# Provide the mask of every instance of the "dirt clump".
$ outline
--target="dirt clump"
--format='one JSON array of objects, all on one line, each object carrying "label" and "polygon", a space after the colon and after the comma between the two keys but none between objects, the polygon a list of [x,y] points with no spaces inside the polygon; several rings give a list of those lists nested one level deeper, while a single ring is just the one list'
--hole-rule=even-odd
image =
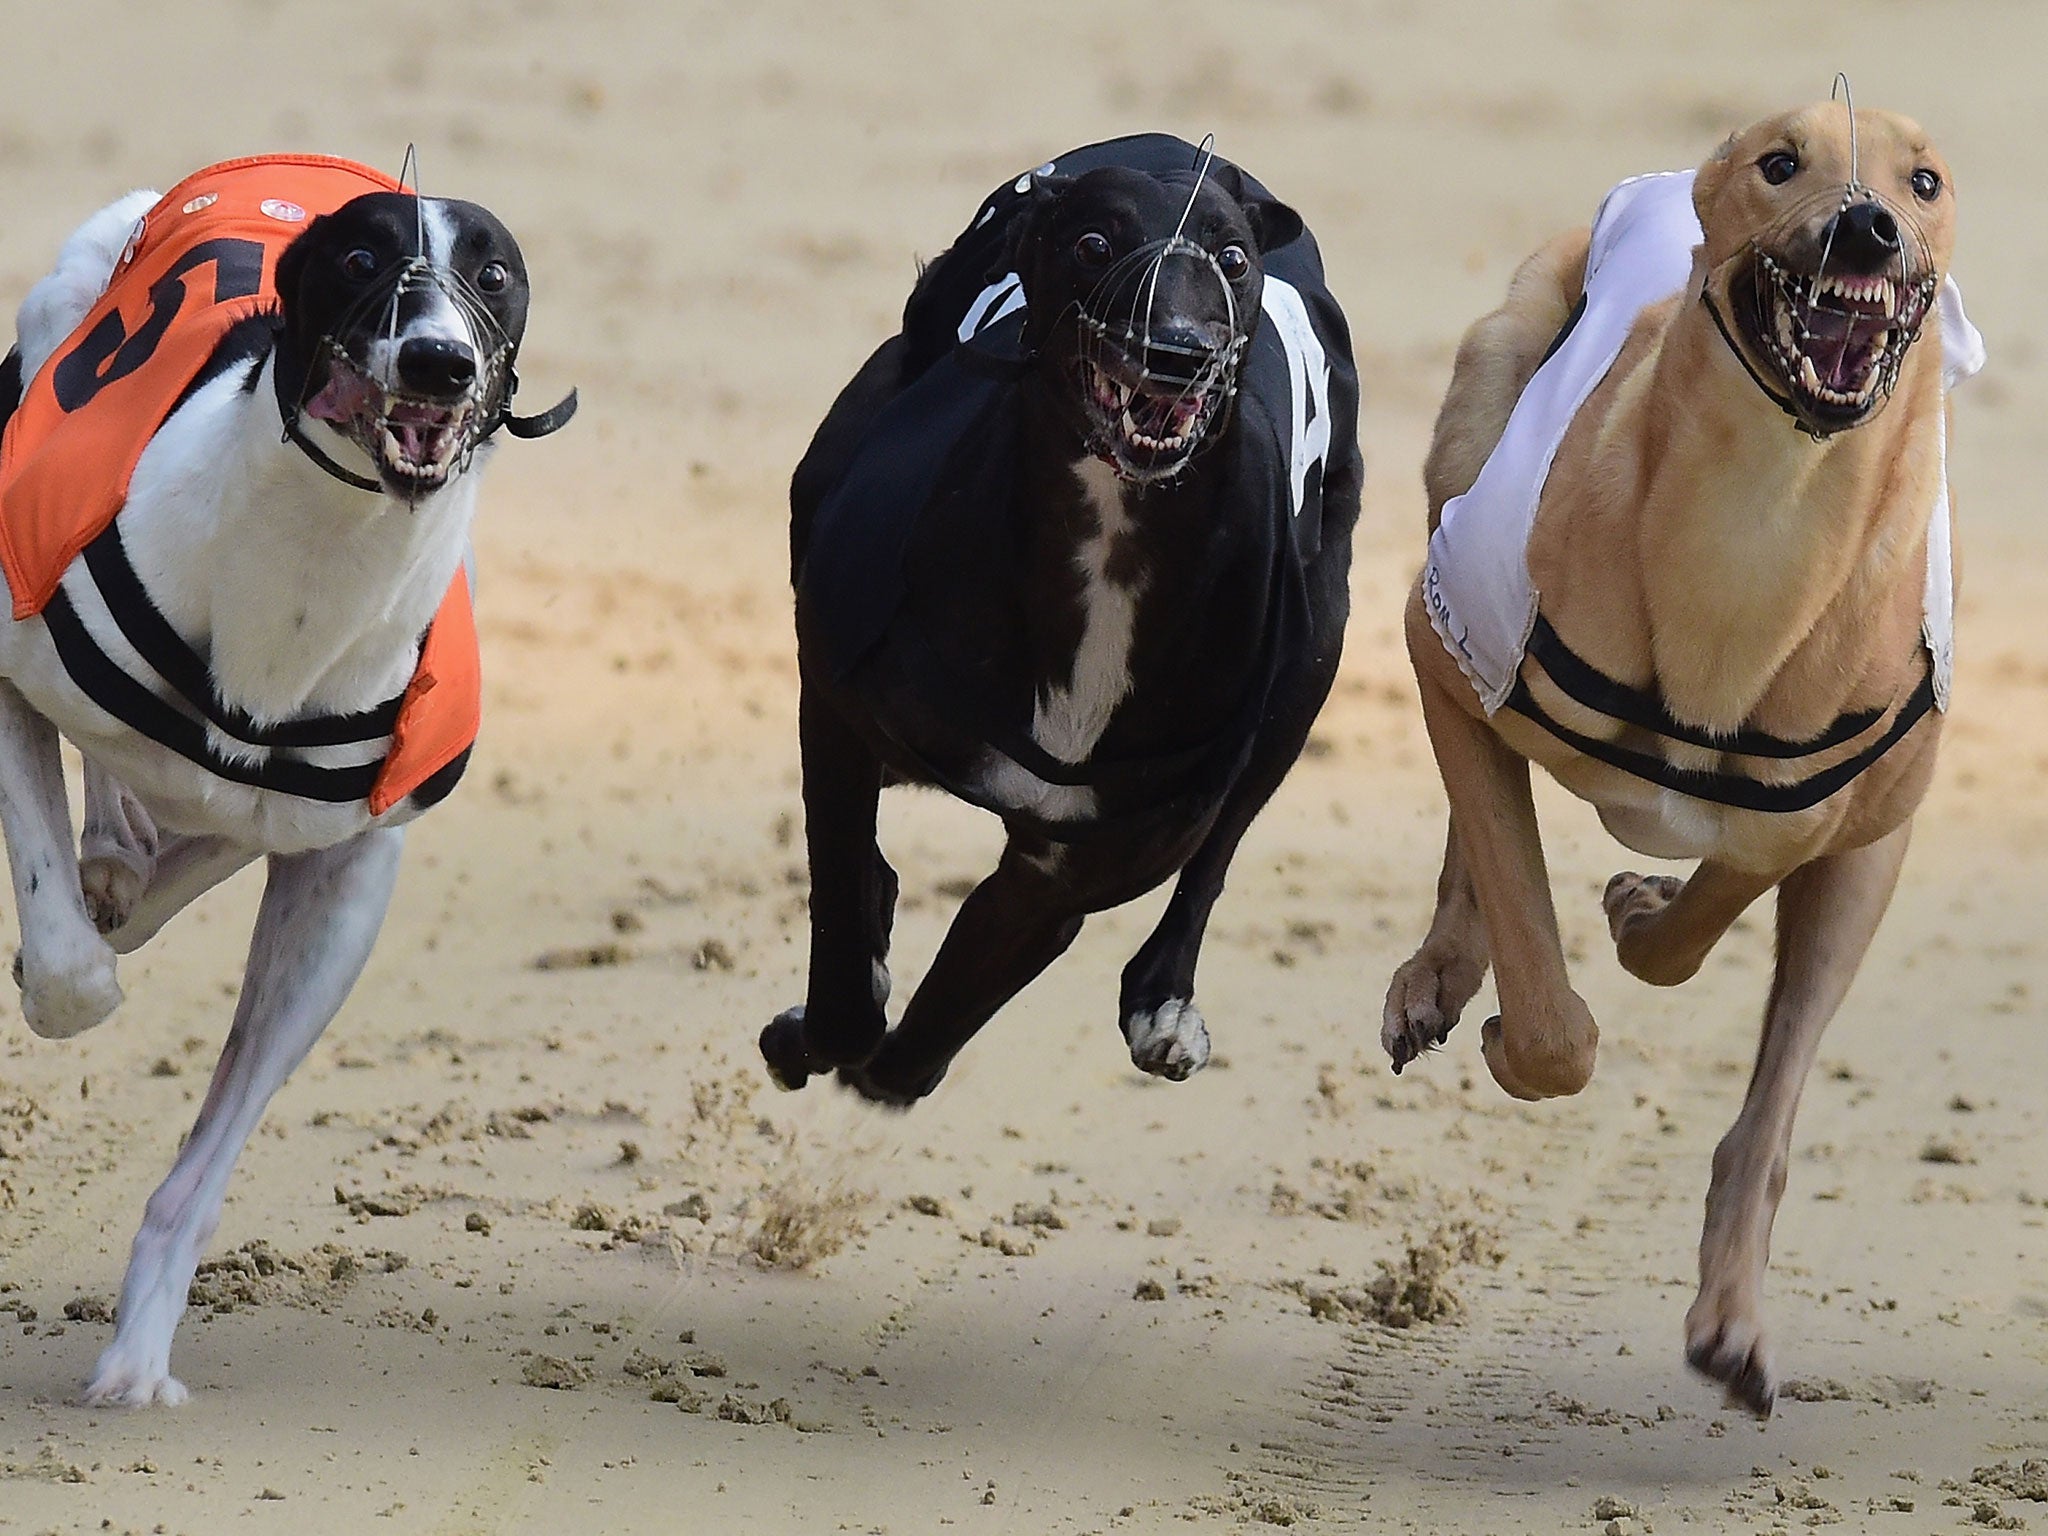
[{"label": "dirt clump", "polygon": [[407,1266],[405,1255],[376,1249],[358,1253],[331,1243],[301,1254],[284,1253],[263,1239],[253,1239],[219,1257],[199,1264],[188,1292],[188,1306],[218,1315],[253,1306],[272,1304],[326,1308],[366,1273],[393,1273]]},{"label": "dirt clump", "polygon": [[764,1267],[802,1271],[841,1251],[846,1244],[866,1232],[859,1215],[871,1197],[847,1189],[835,1179],[821,1188],[798,1176],[793,1176],[768,1190],[757,1202],[755,1218],[744,1237],[744,1246]]},{"label": "dirt clump", "polygon": [[1506,1256],[1494,1234],[1468,1221],[1458,1220],[1439,1227],[1423,1239],[1410,1239],[1401,1261],[1380,1260],[1380,1274],[1362,1288],[1321,1288],[1297,1281],[1283,1282],[1283,1287],[1301,1295],[1315,1318],[1403,1330],[1420,1325],[1454,1322],[1465,1313],[1465,1301],[1449,1281],[1455,1270],[1479,1264],[1497,1266]]}]

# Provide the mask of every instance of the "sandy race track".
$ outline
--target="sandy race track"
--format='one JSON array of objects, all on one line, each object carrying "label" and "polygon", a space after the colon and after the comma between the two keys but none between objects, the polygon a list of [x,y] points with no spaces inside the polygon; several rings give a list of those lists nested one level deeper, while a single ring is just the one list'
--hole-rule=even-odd
[{"label": "sandy race track", "polygon": [[[2045,14],[2015,3],[1732,6],[1304,0],[1272,4],[735,6],[608,0],[335,8],[261,1],[15,3],[0,128],[0,303],[10,310],[79,218],[121,191],[257,148],[316,148],[392,165],[417,140],[429,190],[485,201],[521,236],[535,279],[528,406],[580,383],[585,413],[563,437],[501,453],[479,525],[486,731],[466,785],[415,831],[397,905],[365,980],[246,1155],[175,1357],[192,1403],[134,1416],[78,1408],[141,1204],[187,1127],[231,1009],[256,887],[245,875],[124,966],[128,1005],[99,1033],[58,1045],[0,1023],[0,1532],[939,1532],[1768,1530],[1818,1525],[1901,1533],[2047,1524],[2048,1387],[2048,979],[2037,915],[2048,866],[2048,590],[2036,517],[2048,364],[2034,289],[2048,228],[2038,177]],[[1954,473],[1967,561],[1957,713],[1903,888],[1807,1093],[1769,1291],[1791,1389],[1760,1428],[1683,1372],[1679,1344],[1710,1150],[1740,1101],[1768,971],[1769,911],[1758,908],[1684,990],[1654,993],[1613,963],[1596,897],[1625,856],[1577,805],[1545,795],[1555,882],[1580,986],[1605,1029],[1600,1073],[1579,1099],[1525,1108],[1493,1088],[1471,1027],[1397,1080],[1376,1045],[1384,981],[1425,926],[1443,813],[1395,630],[1423,519],[1418,462],[1456,338],[1528,248],[1630,172],[1696,163],[1726,129],[1825,91],[1834,70],[1932,128],[1961,186],[1960,274],[1994,362],[1960,401]],[[1205,133],[1307,214],[1358,336],[1369,474],[1348,661],[1310,754],[1249,840],[1210,939],[1201,990],[1219,1058],[1185,1086],[1132,1072],[1114,1024],[1115,978],[1159,900],[1108,916],[983,1035],[930,1103],[898,1117],[825,1088],[775,1095],[753,1051],[756,1029],[800,993],[804,904],[781,487],[828,399],[893,320],[912,273],[998,180],[1078,142],[1145,127]],[[910,984],[996,842],[989,819],[928,797],[887,808],[884,837],[904,878],[898,986]]]}]

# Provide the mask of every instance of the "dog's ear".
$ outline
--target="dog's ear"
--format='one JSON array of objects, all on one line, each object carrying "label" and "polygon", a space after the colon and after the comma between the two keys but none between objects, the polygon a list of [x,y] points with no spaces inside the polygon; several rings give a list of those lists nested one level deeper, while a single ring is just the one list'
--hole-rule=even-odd
[{"label": "dog's ear", "polygon": [[988,282],[995,282],[1012,273],[1022,273],[1031,247],[1051,212],[1075,178],[1063,175],[1041,175],[1033,173],[1019,205],[1014,208],[1007,225],[1007,239],[986,277]]},{"label": "dog's ear", "polygon": [[317,216],[277,257],[273,277],[273,285],[281,309],[288,313],[291,299],[298,291],[315,243],[314,236],[328,216]]},{"label": "dog's ear", "polygon": [[1276,200],[1266,199],[1244,203],[1245,212],[1262,254],[1271,252],[1292,242],[1303,233],[1304,224],[1299,214],[1289,206]]},{"label": "dog's ear", "polygon": [[1741,136],[1731,133],[1697,170],[1693,190],[1694,212],[1704,230],[1711,222],[1711,210],[1735,167],[1733,158]]},{"label": "dog's ear", "polygon": [[307,257],[307,236],[317,225],[317,221],[285,247],[275,260],[274,283],[277,292],[282,296],[296,291]]},{"label": "dog's ear", "polygon": [[1208,176],[1233,198],[1242,209],[1261,253],[1269,252],[1290,243],[1303,232],[1304,224],[1298,213],[1287,205],[1271,198],[1252,195],[1240,170],[1234,164],[1213,165]]}]

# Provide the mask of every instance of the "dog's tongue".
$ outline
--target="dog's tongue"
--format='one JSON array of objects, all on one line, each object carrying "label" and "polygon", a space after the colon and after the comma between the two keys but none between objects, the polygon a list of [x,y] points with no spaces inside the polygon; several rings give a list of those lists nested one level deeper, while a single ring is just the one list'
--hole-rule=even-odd
[{"label": "dog's tongue", "polygon": [[453,413],[445,409],[411,402],[399,402],[394,405],[387,418],[387,424],[405,458],[412,463],[422,465],[437,462],[441,452],[443,435],[451,422]]},{"label": "dog's tongue", "polygon": [[326,384],[305,406],[306,413],[318,419],[338,424],[349,422],[367,401],[369,386],[367,380],[352,371],[336,367],[330,369]]},{"label": "dog's tongue", "polygon": [[1882,316],[1846,313],[1819,306],[1806,318],[1810,337],[1804,350],[1813,359],[1825,383],[1838,390],[1854,390],[1862,385],[1875,349],[1882,345],[1893,322]]}]

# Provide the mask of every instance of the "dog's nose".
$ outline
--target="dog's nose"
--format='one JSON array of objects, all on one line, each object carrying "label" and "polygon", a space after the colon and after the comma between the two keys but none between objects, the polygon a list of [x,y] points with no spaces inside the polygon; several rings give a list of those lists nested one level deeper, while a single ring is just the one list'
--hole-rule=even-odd
[{"label": "dog's nose", "polygon": [[1146,368],[1154,377],[1186,384],[1196,383],[1230,341],[1230,327],[1222,322],[1172,324],[1154,327],[1144,338]]},{"label": "dog's nose", "polygon": [[1900,231],[1894,216],[1876,203],[1858,202],[1836,214],[1822,231],[1823,240],[1832,255],[1853,270],[1869,273],[1883,270],[1895,260],[1900,250]]},{"label": "dog's nose", "polygon": [[412,338],[402,342],[397,355],[397,367],[401,385],[411,392],[442,398],[459,395],[467,391],[476,377],[477,361],[474,352],[466,344],[442,338]]}]

